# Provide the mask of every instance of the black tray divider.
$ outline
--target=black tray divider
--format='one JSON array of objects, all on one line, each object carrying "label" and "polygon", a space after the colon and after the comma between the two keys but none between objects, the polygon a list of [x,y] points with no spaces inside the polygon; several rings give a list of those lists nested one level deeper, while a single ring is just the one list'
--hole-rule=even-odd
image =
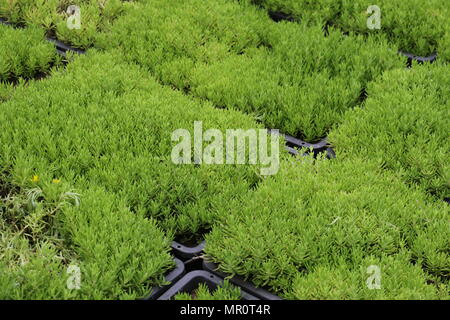
[{"label": "black tray divider", "polygon": [[176,241],[173,241],[171,245],[172,249],[173,252],[175,256],[183,260],[188,260],[198,256],[202,255],[204,247],[205,247],[205,241],[203,241],[199,244],[196,246],[192,247],[186,246]]},{"label": "black tray divider", "polygon": [[175,269],[171,271],[165,276],[165,280],[171,283],[160,287],[153,287],[150,294],[142,300],[155,300],[159,297],[165,292],[177,281],[186,273],[185,271],[185,267],[184,263],[180,260],[176,258],[174,258],[176,265]]},{"label": "black tray divider", "polygon": [[[205,284],[212,292],[219,287],[222,286],[224,279],[210,272],[202,270],[197,270],[188,273],[179,280],[156,300],[171,300],[179,293],[185,292],[190,293],[197,289],[200,284]],[[245,289],[241,288],[241,292],[242,300],[262,300],[257,297],[247,292]]]},{"label": "black tray divider", "polygon": [[81,49],[70,46],[56,39],[52,38],[46,38],[46,40],[54,44],[59,54],[61,51],[65,55],[68,51],[73,52],[79,54],[85,54],[86,52],[86,51]]},{"label": "black tray divider", "polygon": [[203,269],[218,276],[222,278],[229,278],[230,283],[231,283],[242,288],[249,293],[257,297],[262,300],[284,300],[276,295],[275,295],[264,289],[255,287],[254,285],[246,281],[242,278],[238,276],[231,277],[225,273],[218,271],[218,265],[204,260],[203,263]]},{"label": "black tray divider", "polygon": [[[329,144],[326,137],[316,143],[310,143],[283,133],[278,133],[280,135],[285,139],[286,144],[285,148],[290,154],[295,155],[299,155],[300,153],[298,149],[303,148],[312,149],[315,156],[323,152],[326,152],[328,158],[335,158],[336,156],[333,149]],[[277,132],[271,129],[268,129],[269,134],[277,134]],[[303,157],[309,153],[302,153]]]},{"label": "black tray divider", "polygon": [[401,51],[398,51],[398,53],[408,58],[407,63],[407,67],[410,68],[412,67],[412,63],[413,61],[417,61],[418,63],[422,64],[426,62],[432,63],[437,60],[438,56],[437,53],[434,53],[429,56],[423,57],[424,56],[419,56],[409,53]]}]

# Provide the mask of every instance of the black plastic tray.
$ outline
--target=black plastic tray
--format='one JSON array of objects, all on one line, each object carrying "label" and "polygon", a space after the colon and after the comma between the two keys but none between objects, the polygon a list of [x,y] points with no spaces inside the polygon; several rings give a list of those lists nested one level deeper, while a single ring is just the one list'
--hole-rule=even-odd
[{"label": "black plastic tray", "polygon": [[[229,279],[230,283],[240,287],[247,292],[261,300],[284,300],[279,297],[262,288],[258,288],[242,279],[241,277],[236,276]],[[229,278],[229,275],[217,270],[218,268],[217,264],[211,262],[203,261],[203,266],[204,270],[214,274],[222,278]]]},{"label": "black plastic tray", "polygon": [[201,255],[205,246],[205,241],[202,241],[199,245],[192,247],[186,246],[176,241],[173,241],[171,246],[172,248],[173,254],[177,257],[183,260],[187,260]]},{"label": "black plastic tray", "polygon": [[[186,274],[169,289],[160,296],[157,300],[170,300],[174,298],[178,293],[191,293],[198,288],[199,284],[204,284],[212,291],[213,291],[223,284],[223,279],[214,274],[210,272],[201,270],[196,270],[198,271],[193,271]],[[241,292],[242,300],[262,300],[257,297],[249,293],[244,289],[241,288]]]},{"label": "black plastic tray", "polygon": [[[311,149],[315,156],[321,153],[326,152],[327,154],[327,158],[335,158],[336,156],[333,149],[330,146],[326,138],[323,139],[316,143],[309,143],[297,138],[285,134],[279,133],[277,134],[281,135],[285,139],[286,143],[285,147],[288,152],[293,155],[299,155],[300,153],[298,149],[302,148],[306,148]],[[276,134],[276,131],[270,129],[267,131],[271,134]],[[306,155],[310,152],[307,152],[302,155]]]},{"label": "black plastic tray", "polygon": [[435,61],[438,57],[437,53],[435,53],[431,55],[426,57],[420,56],[415,55],[410,53],[399,51],[398,53],[408,58],[408,62],[407,63],[408,67],[411,67],[412,65],[412,61],[416,61],[421,64],[427,62],[431,63]]},{"label": "black plastic tray", "polygon": [[159,287],[153,287],[150,294],[150,295],[141,300],[155,300],[159,297],[165,292],[177,281],[185,274],[185,268],[184,263],[180,260],[176,258],[174,258],[176,265],[175,269],[170,272],[166,275],[165,280],[171,284]]},{"label": "black plastic tray", "polygon": [[73,52],[79,54],[85,54],[85,50],[84,50],[77,48],[72,47],[56,39],[52,38],[47,38],[47,42],[48,41],[54,44],[58,53],[63,54],[65,55],[68,51]]}]

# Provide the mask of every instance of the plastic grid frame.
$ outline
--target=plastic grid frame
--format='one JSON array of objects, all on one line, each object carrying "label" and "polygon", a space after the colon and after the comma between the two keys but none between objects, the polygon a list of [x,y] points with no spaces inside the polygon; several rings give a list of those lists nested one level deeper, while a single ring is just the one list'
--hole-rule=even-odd
[{"label": "plastic grid frame", "polygon": [[203,268],[204,270],[214,274],[219,277],[224,278],[229,278],[231,283],[242,288],[246,291],[255,296],[261,300],[284,300],[276,295],[275,295],[264,289],[255,287],[254,285],[246,281],[239,276],[231,277],[225,273],[218,271],[218,265],[207,261],[203,261]]},{"label": "plastic grid frame", "polygon": [[[224,279],[210,272],[202,270],[197,270],[188,273],[185,275],[170,288],[160,296],[157,300],[171,300],[178,294],[183,292],[190,293],[197,289],[199,284],[204,284],[212,291],[216,289],[223,284]],[[262,300],[257,297],[246,291],[245,288],[241,288],[241,294],[242,300]]]}]

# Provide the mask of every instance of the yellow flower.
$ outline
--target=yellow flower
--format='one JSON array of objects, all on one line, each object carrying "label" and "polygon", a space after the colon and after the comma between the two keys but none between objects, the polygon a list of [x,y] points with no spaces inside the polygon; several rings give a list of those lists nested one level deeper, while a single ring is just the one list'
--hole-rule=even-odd
[{"label": "yellow flower", "polygon": [[57,184],[61,182],[61,180],[59,179],[54,179],[53,178],[52,183]]},{"label": "yellow flower", "polygon": [[34,175],[31,180],[31,181],[35,183],[39,182],[39,176],[38,175]]}]

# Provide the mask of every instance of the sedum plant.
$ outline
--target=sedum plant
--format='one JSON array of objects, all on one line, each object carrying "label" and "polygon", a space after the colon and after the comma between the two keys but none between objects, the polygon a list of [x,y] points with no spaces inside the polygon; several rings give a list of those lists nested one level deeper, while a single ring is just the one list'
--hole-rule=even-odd
[{"label": "sedum plant", "polygon": [[[134,5],[134,1],[108,0],[76,0],[72,1],[62,0],[0,0],[0,17],[4,18],[13,23],[20,25],[30,25],[42,27],[46,32],[47,35],[52,37],[56,36],[61,41],[71,44],[76,47],[85,48],[91,47],[95,43],[97,36],[100,32],[107,32],[114,20],[118,17],[126,12],[127,8]],[[68,28],[68,20],[72,13],[68,13],[69,6],[77,6],[80,10],[80,28]]]},{"label": "sedum plant", "polygon": [[[366,41],[360,37],[344,37],[334,30],[328,38],[323,38],[320,28],[310,28],[287,24],[274,28],[272,46],[272,50],[253,50],[244,55],[237,55],[203,66],[196,65],[190,76],[192,80],[190,86],[191,93],[209,99],[219,106],[225,106],[256,114],[266,127],[278,128],[284,132],[311,141],[316,141],[325,136],[334,125],[340,122],[344,112],[360,103],[361,94],[368,82],[380,75],[383,71],[402,66],[402,61],[400,57],[390,55],[390,49],[383,40],[376,41],[372,39]],[[355,55],[348,55],[350,51]]]},{"label": "sedum plant", "polygon": [[0,82],[0,103],[1,103],[9,99],[12,95],[14,91],[14,84],[4,82]]},{"label": "sedum plant", "polygon": [[194,121],[203,121],[203,130],[213,128],[225,133],[226,128],[261,129],[251,118],[235,111],[217,110],[207,103],[191,99],[168,88],[163,88],[136,66],[124,64],[119,57],[108,54],[94,54],[80,58],[67,66],[67,71],[56,72],[47,80],[21,88],[17,88],[14,97],[4,103],[0,115],[0,120],[11,124],[0,133],[0,140],[5,142],[0,151],[2,164],[18,166],[25,163],[21,169],[34,168],[38,172],[47,172],[84,185],[101,187],[124,201],[135,214],[153,218],[168,232],[183,236],[199,236],[202,230],[207,230],[215,220],[218,209],[232,199],[238,199],[261,181],[259,165],[181,165],[172,162],[171,155],[175,143],[171,140],[172,132],[178,129],[187,129],[194,140],[193,131]]},{"label": "sedum plant", "polygon": [[[360,34],[369,35],[382,33],[391,41],[397,44],[401,50],[418,55],[429,55],[435,52],[447,52],[447,47],[443,46],[440,42],[446,32],[450,27],[448,2],[444,0],[421,1],[417,0],[410,1],[402,0],[381,0],[377,1],[365,0],[321,0],[317,1],[299,0],[240,0],[239,2],[246,4],[250,3],[261,6],[268,10],[287,14],[296,20],[313,25],[319,23],[324,26],[334,26],[345,32],[356,32]],[[378,6],[381,12],[380,21],[380,29],[371,29],[367,27],[367,21],[375,12],[367,12],[369,7],[374,5]]]},{"label": "sedum plant", "polygon": [[334,145],[338,157],[343,158],[361,157],[369,159],[377,159],[385,168],[399,172],[407,184],[415,184],[420,186],[429,193],[441,199],[450,197],[450,167],[448,162],[450,145],[448,137],[448,129],[449,125],[448,116],[450,92],[449,67],[444,64],[435,64],[428,66],[416,66],[412,69],[404,70],[397,70],[385,73],[382,78],[370,84],[368,91],[369,96],[364,105],[349,112],[345,115],[343,123],[330,134],[330,141]]},{"label": "sedum plant", "polygon": [[444,37],[440,39],[439,44],[439,57],[446,61],[450,61],[450,31],[447,31],[444,36]]},{"label": "sedum plant", "polygon": [[[438,299],[448,299],[446,291],[449,287],[442,283],[434,285],[433,277],[427,274],[417,265],[410,263],[411,256],[406,252],[401,252],[395,256],[367,257],[358,265],[353,266],[343,263],[339,264],[334,267],[327,265],[320,265],[314,268],[311,273],[304,275],[298,274],[293,281],[292,290],[286,298],[290,299],[313,300],[319,299],[344,300],[367,300],[371,299],[384,300],[415,300]],[[376,266],[380,268],[380,289],[376,289],[367,285],[367,281],[372,273],[367,271],[369,266]],[[369,281],[369,285],[375,285]]]},{"label": "sedum plant", "polygon": [[21,78],[29,79],[47,74],[52,66],[59,63],[60,59],[56,55],[53,45],[44,40],[43,32],[36,28],[18,29],[14,29],[8,26],[0,25],[0,82],[11,81],[17,81]]},{"label": "sedum plant", "polygon": [[210,2],[191,0],[180,2],[170,2],[159,0],[135,8],[116,22],[112,28],[112,36],[102,35],[98,42],[101,47],[125,56],[127,60],[144,66],[163,83],[174,87],[194,96],[209,100],[217,107],[241,110],[251,115],[267,127],[279,129],[284,132],[311,141],[319,140],[325,136],[333,125],[339,122],[344,111],[357,105],[366,84],[386,70],[404,66],[404,59],[395,54],[397,48],[390,48],[383,36],[371,38],[368,42],[362,37],[353,36],[347,37],[335,30],[331,30],[329,37],[324,37],[320,26],[311,27],[293,24],[274,24],[255,8],[247,5],[242,6],[227,0],[218,0]]},{"label": "sedum plant", "polygon": [[21,184],[15,185],[10,180],[18,179],[15,174],[1,176],[0,185],[0,229],[2,235],[0,241],[0,299],[131,299],[149,294],[150,286],[164,283],[163,274],[172,267],[173,262],[169,255],[168,241],[152,220],[145,219],[130,212],[125,205],[100,188],[85,188],[83,194],[77,194],[70,189],[70,184],[63,180],[57,179],[48,180],[37,175]]},{"label": "sedum plant", "polygon": [[[220,270],[229,274],[242,276],[259,286],[266,286],[273,291],[286,298],[305,299],[392,299],[396,298],[421,299],[445,298],[448,290],[448,274],[449,258],[446,253],[449,243],[450,229],[448,223],[449,206],[443,202],[433,202],[418,189],[408,188],[397,175],[379,168],[377,162],[354,158],[350,160],[314,160],[307,157],[284,162],[278,174],[262,183],[258,189],[246,196],[244,204],[231,203],[222,209],[221,219],[206,238],[207,244],[205,250],[208,259],[218,263]],[[365,281],[370,275],[364,274],[370,265],[378,265],[382,271],[382,290],[368,290]]]}]

